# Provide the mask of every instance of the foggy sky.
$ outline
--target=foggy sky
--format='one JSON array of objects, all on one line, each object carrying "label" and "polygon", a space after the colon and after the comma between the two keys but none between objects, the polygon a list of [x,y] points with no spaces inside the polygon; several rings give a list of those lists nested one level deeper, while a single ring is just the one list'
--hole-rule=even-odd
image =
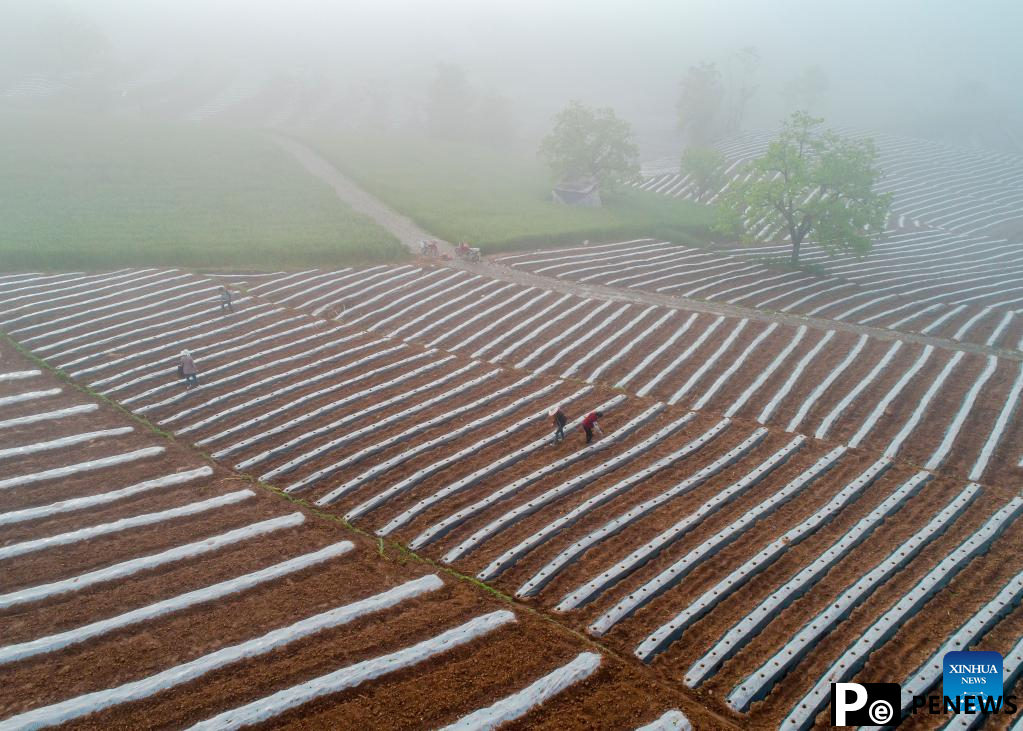
[{"label": "foggy sky", "polygon": [[19,40],[48,13],[67,12],[100,29],[110,40],[117,60],[141,65],[167,62],[230,63],[240,67],[328,78],[344,83],[367,83],[410,93],[425,86],[439,61],[461,65],[474,86],[502,94],[528,118],[548,115],[570,98],[610,105],[642,127],[671,127],[680,79],[690,65],[705,59],[724,65],[730,54],[748,44],[758,47],[761,58],[757,97],[751,105],[751,123],[769,124],[783,113],[780,87],[811,63],[823,67],[832,85],[821,110],[837,122],[884,126],[932,114],[953,102],[955,88],[976,81],[1015,113],[1023,111],[1016,75],[1023,66],[1023,46],[1016,37],[1023,24],[1023,2],[1012,0],[684,0],[522,0],[507,3],[472,0],[377,0],[373,3],[318,0],[3,0],[0,4],[0,44],[9,48],[2,62],[15,64]]}]

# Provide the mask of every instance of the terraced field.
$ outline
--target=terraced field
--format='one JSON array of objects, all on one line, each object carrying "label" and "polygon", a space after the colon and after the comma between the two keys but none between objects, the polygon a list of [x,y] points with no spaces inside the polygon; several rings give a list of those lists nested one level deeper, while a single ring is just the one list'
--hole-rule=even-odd
[{"label": "terraced field", "polygon": [[[337,560],[340,581],[311,572],[339,602],[267,583],[267,602],[239,612],[234,599],[206,608],[239,627],[231,638],[201,640],[186,617],[174,617],[202,647],[165,656],[174,634],[113,634],[95,657],[128,655],[141,664],[91,676],[89,689],[42,682],[56,658],[39,659],[35,678],[4,692],[6,717],[147,676],[314,614],[380,593],[431,573],[418,562],[401,565],[373,555],[374,542],[307,513],[305,504],[485,582],[556,620],[551,624],[512,605],[508,622],[455,650],[350,691],[344,681],[381,664],[362,665],[510,607],[448,576],[411,605],[444,615],[435,622],[421,612],[325,630],[324,642],[295,642],[244,664],[259,684],[224,671],[132,704],[87,717],[129,722],[135,712],[166,714],[169,726],[214,719],[208,728],[250,723],[276,708],[282,723],[345,717],[402,727],[437,727],[528,688],[561,688],[517,724],[632,729],[677,708],[698,728],[803,728],[826,723],[827,683],[837,679],[912,680],[924,690],[941,681],[928,660],[948,642],[1012,651],[1023,616],[1016,607],[1023,591],[1017,461],[1023,445],[1016,412],[1022,384],[1018,359],[755,318],[739,318],[548,291],[457,268],[410,266],[209,278],[170,270],[0,277],[1,328],[38,358],[176,436],[162,441],[123,416],[96,425],[87,413],[69,415],[81,426],[51,434],[46,420],[2,444],[16,448],[131,424],[135,432],[84,438],[82,450],[44,449],[10,476],[20,479],[60,466],[76,475],[52,495],[12,484],[5,514],[123,488],[128,471],[166,457],[138,452],[158,446],[178,456],[153,476],[204,466],[221,489],[203,499],[251,491],[185,520],[180,530],[123,534],[158,546],[126,544],[120,561],[283,515],[303,516],[260,567],[347,539],[354,546]],[[8,420],[91,403],[46,373],[0,381]],[[600,408],[605,435],[587,447],[578,432],[554,446],[546,412],[560,402],[573,420]],[[45,600],[22,615],[24,643],[65,628],[34,627],[53,610]],[[200,367],[200,387],[185,391],[174,370],[180,349],[189,348]],[[115,590],[128,607],[160,602],[166,595],[134,593],[134,583]],[[221,314],[215,296],[221,281],[237,290],[234,313]],[[245,572],[226,559],[220,575],[175,588],[201,587]],[[24,534],[27,541],[102,521],[73,522]],[[102,463],[119,482],[100,485],[91,466],[104,458],[131,461]],[[11,591],[41,584],[33,568],[13,580]],[[288,503],[248,481],[256,477],[299,502]],[[561,668],[578,681],[533,683]],[[8,351],[11,375],[34,368]],[[277,617],[259,628],[244,620],[249,613]],[[423,698],[424,710],[400,701],[412,691]],[[571,628],[600,643],[592,648],[566,632]],[[478,714],[458,728],[486,727]],[[220,515],[229,525],[197,526]],[[244,519],[250,504],[267,508]],[[319,530],[320,542],[297,535]]]},{"label": "terraced field", "polygon": [[[822,275],[768,269],[758,260],[788,256],[783,232],[762,228],[759,236],[779,243],[709,252],[650,241],[636,249],[609,247],[591,260],[524,258],[515,266],[534,267],[528,261],[555,276],[771,309],[908,332],[933,333],[963,341],[1018,349],[1021,334],[1018,315],[1023,303],[1023,216],[1019,212],[1023,196],[1023,160],[1017,156],[972,150],[961,150],[926,141],[876,135],[880,166],[887,174],[879,187],[894,194],[893,212],[886,231],[879,236],[869,257],[861,262],[850,256],[831,257],[817,246],[804,247],[803,262],[816,266]],[[722,191],[702,193],[688,177],[678,174],[677,161],[666,160],[650,164],[641,189],[678,199],[714,203]],[[727,175],[732,181],[743,172],[743,163],[761,154],[772,137],[771,133],[748,133],[720,144],[728,162]]]},{"label": "terraced field", "polygon": [[149,727],[235,728],[262,722],[280,726],[486,728],[502,718],[541,728],[634,728],[680,706],[695,720],[706,719],[701,709],[613,656],[606,655],[557,627],[418,562],[380,555],[374,542],[323,519],[176,443],[43,371],[5,345],[0,350],[0,536],[3,687],[0,691],[0,728],[15,729],[61,725],[78,728]]}]

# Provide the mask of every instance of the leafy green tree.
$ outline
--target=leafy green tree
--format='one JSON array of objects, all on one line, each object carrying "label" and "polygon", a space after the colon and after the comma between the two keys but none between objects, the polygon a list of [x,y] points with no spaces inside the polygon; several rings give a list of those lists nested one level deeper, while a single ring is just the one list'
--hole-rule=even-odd
[{"label": "leafy green tree", "polygon": [[846,251],[863,257],[872,249],[872,237],[882,230],[890,212],[891,194],[874,190],[882,177],[873,140],[844,138],[822,128],[823,120],[798,111],[785,123],[777,140],[770,143],[764,155],[752,161],[721,198],[718,231],[739,233],[745,243],[759,243],[762,231],[783,230],[791,242],[791,263],[798,267],[801,245],[810,238],[832,255]]},{"label": "leafy green tree", "polygon": [[567,180],[593,178],[603,190],[613,190],[618,183],[634,179],[639,173],[638,148],[632,139],[632,129],[629,123],[617,117],[611,108],[592,108],[574,99],[555,117],[553,130],[542,140],[539,150],[556,177]]},{"label": "leafy green tree", "polygon": [[721,152],[713,148],[701,147],[688,147],[681,157],[681,173],[690,177],[697,189],[700,197],[719,190],[725,184],[725,157]]},{"label": "leafy green tree", "polygon": [[688,132],[690,143],[697,146],[703,146],[712,141],[719,131],[720,121],[719,116],[724,96],[720,73],[715,63],[703,62],[690,68],[682,83],[680,96],[676,106],[679,129]]}]

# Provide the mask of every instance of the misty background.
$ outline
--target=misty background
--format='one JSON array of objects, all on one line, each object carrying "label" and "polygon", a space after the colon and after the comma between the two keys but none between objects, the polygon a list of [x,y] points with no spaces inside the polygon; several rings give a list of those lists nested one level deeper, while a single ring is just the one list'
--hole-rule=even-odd
[{"label": "misty background", "polygon": [[[1016,0],[982,0],[969,4],[944,0],[825,2],[818,0],[667,0],[480,3],[464,0],[354,2],[242,0],[120,0],[6,1],[0,11],[0,110],[58,103],[88,113],[149,116],[265,127],[352,126],[414,131],[424,129],[431,85],[443,78],[471,94],[473,112],[501,138],[531,149],[569,98],[610,107],[633,124],[644,158],[677,153],[686,140],[677,130],[676,104],[682,79],[692,64],[715,62],[727,94],[744,83],[752,92],[741,122],[741,129],[772,127],[791,111],[793,83],[810,72],[819,84],[810,105],[830,123],[1023,153],[1023,100],[1017,78],[1023,59],[1017,31],[1023,26],[1023,4]],[[753,47],[759,62],[745,72],[735,54]]]}]

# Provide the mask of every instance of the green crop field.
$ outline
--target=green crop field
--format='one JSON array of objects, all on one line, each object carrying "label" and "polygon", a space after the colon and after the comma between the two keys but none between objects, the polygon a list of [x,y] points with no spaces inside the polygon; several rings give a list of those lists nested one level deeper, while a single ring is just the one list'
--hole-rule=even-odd
[{"label": "green crop field", "polygon": [[706,239],[715,214],[710,208],[629,189],[605,197],[605,205],[598,209],[573,208],[551,202],[549,172],[531,152],[511,152],[477,145],[445,142],[409,136],[324,133],[306,134],[303,140],[370,192],[433,233],[450,241],[466,240],[489,251],[560,245],[583,240],[604,241],[647,236],[698,243]]},{"label": "green crop field", "polygon": [[308,174],[292,157],[260,133],[139,121],[103,121],[72,118],[0,115],[0,269],[89,269],[150,265],[201,268],[289,268],[394,261],[407,255],[397,240],[374,222],[341,204],[330,187]]}]

